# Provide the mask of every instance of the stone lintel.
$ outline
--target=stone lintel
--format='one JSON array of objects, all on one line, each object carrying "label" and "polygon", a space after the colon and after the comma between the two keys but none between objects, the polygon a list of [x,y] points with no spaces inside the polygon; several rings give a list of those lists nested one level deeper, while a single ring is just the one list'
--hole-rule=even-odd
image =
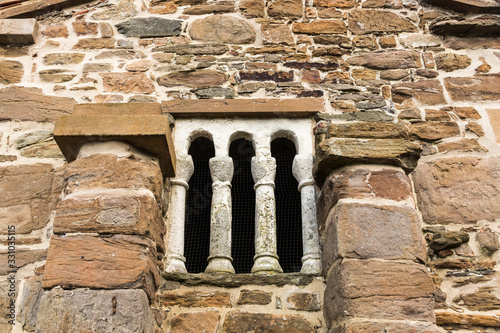
[{"label": "stone lintel", "polygon": [[160,114],[159,104],[145,103],[141,105],[131,104],[89,104],[75,107],[75,116],[64,116],[57,119],[54,130],[54,139],[69,163],[74,161],[78,154],[79,149],[83,143],[95,141],[108,141],[113,140],[126,142],[138,148],[146,150],[159,158],[162,172],[165,177],[171,177],[175,175],[175,152],[169,126],[168,118]]},{"label": "stone lintel", "polygon": [[0,45],[29,45],[35,43],[38,30],[38,24],[35,18],[25,18],[23,19],[0,19]]},{"label": "stone lintel", "polygon": [[177,117],[221,117],[231,116],[250,117],[309,117],[319,112],[324,111],[324,99],[320,98],[302,98],[298,99],[235,99],[213,100],[174,100],[162,102],[163,111],[171,114]]}]

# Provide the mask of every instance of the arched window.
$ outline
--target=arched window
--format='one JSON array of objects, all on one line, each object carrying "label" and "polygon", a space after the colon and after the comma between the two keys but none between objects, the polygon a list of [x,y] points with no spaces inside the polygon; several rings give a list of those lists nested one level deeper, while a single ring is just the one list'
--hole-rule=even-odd
[{"label": "arched window", "polygon": [[253,188],[254,184],[251,171],[251,160],[255,153],[251,142],[244,139],[237,139],[230,144],[229,155],[233,160],[234,170],[231,193],[232,199],[232,244],[231,253],[233,260],[233,266],[236,273],[250,273],[253,263],[253,257],[255,253],[254,239],[255,237],[255,193]]},{"label": "arched window", "polygon": [[296,154],[296,149],[294,143],[288,139],[282,138],[277,138],[271,142],[271,152],[276,161],[277,166],[275,182],[276,213],[277,233],[277,253],[279,257],[279,261],[284,272],[300,272],[302,264],[301,259],[303,254],[302,249],[302,232],[301,199],[298,189],[298,183],[292,173],[292,167],[294,158]]},{"label": "arched window", "polygon": [[184,254],[186,258],[186,268],[189,273],[203,273],[207,265],[207,257],[209,256],[210,234],[210,218],[212,195],[212,182],[209,167],[209,159],[215,156],[215,149],[212,141],[204,137],[199,137],[192,142],[189,149],[188,154],[192,156],[194,167],[194,172],[189,181],[189,189],[187,193],[185,216],[185,231]]}]

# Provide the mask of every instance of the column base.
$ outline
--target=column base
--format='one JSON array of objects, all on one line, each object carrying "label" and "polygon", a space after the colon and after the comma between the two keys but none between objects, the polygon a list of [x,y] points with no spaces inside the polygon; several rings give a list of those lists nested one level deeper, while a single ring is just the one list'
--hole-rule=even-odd
[{"label": "column base", "polygon": [[274,254],[262,253],[264,254],[259,254],[254,257],[255,262],[252,268],[251,273],[283,273],[283,270],[280,265],[278,260],[278,256]]},{"label": "column base", "polygon": [[317,257],[304,256],[302,259],[302,267],[300,272],[303,274],[319,275],[321,272],[321,262],[319,258]]},{"label": "column base", "polygon": [[219,272],[235,274],[235,271],[232,265],[232,260],[231,258],[219,256],[215,257],[210,256],[208,259],[209,263],[205,271],[207,273],[217,273],[215,272],[221,273]]},{"label": "column base", "polygon": [[168,255],[167,260],[165,266],[165,272],[168,273],[187,273],[187,271],[185,265],[185,257],[181,255],[172,254]]}]

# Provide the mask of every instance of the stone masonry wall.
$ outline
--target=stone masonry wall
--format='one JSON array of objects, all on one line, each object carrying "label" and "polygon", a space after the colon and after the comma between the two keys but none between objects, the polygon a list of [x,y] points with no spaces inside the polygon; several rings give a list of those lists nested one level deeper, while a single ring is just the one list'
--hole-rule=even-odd
[{"label": "stone masonry wall", "polygon": [[[0,332],[42,332],[37,323],[38,308],[48,308],[49,298],[41,299],[44,291],[63,301],[57,306],[76,311],[100,298],[105,305],[95,313],[116,314],[117,304],[130,304],[125,312],[141,306],[145,311],[136,314],[139,326],[159,332],[186,332],[187,322],[202,321],[207,332],[259,331],[270,330],[300,332],[360,332],[382,332],[385,324],[355,323],[354,330],[342,325],[353,318],[339,314],[326,303],[323,278],[317,277],[308,282],[241,282],[217,286],[210,278],[196,286],[185,277],[163,276],[159,289],[116,284],[106,293],[105,287],[87,282],[66,281],[42,285],[48,249],[66,251],[60,238],[74,237],[78,256],[85,249],[76,238],[99,239],[90,250],[107,245],[90,230],[57,229],[56,212],[74,205],[99,211],[102,205],[132,207],[131,201],[69,203],[65,198],[71,164],[66,163],[52,136],[56,118],[72,113],[74,104],[151,102],[162,103],[165,116],[176,107],[172,101],[191,99],[295,99],[297,107],[307,109],[312,98],[321,100],[325,110],[315,115],[316,179],[320,196],[319,223],[326,223],[328,214],[340,198],[352,210],[378,212],[397,225],[399,234],[370,234],[351,239],[353,244],[371,243],[378,252],[361,253],[354,260],[348,247],[344,265],[355,267],[335,272],[346,286],[358,263],[366,274],[376,260],[386,260],[387,269],[377,277],[383,281],[393,275],[394,283],[377,291],[383,294],[392,288],[397,298],[413,292],[425,302],[410,303],[423,317],[404,313],[391,328],[396,332],[411,328],[424,333],[435,318],[441,332],[494,332],[500,329],[500,250],[500,23],[498,1],[479,0],[475,2],[391,0],[252,0],[226,1],[180,0],[103,0],[35,16],[39,26],[34,45],[0,45],[0,277]],[[17,274],[13,280],[8,260],[8,228],[15,224]],[[407,240],[414,246],[423,236],[427,252],[414,248],[390,258],[384,257]],[[422,276],[420,291],[396,278],[401,271]],[[341,185],[330,197],[328,188],[339,175],[352,182],[347,192]],[[345,307],[354,306],[350,298],[368,298],[365,287],[359,294],[347,289]],[[164,214],[168,205],[168,179],[163,199],[160,185],[156,198]],[[11,300],[15,300],[16,325],[8,324]],[[378,199],[359,208],[354,199],[360,192],[363,199]],[[323,241],[323,253],[331,254],[336,243]],[[65,303],[65,297],[82,299],[81,304]],[[126,315],[115,319],[116,325],[128,324]],[[429,288],[425,272],[430,272],[435,288]],[[393,217],[403,210],[407,219]],[[396,247],[388,238],[401,240]],[[363,279],[357,279],[354,285],[363,286]],[[159,261],[151,270],[162,269]],[[146,245],[138,242],[138,252]],[[370,314],[378,312],[368,305]],[[398,266],[401,259],[407,266]],[[15,297],[7,296],[14,289]]]}]

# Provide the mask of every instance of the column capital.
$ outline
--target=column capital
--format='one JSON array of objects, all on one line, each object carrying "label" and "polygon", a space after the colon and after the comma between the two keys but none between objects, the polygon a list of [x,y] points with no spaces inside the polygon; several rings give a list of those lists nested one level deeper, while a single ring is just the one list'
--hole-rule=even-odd
[{"label": "column capital", "polygon": [[296,155],[293,161],[292,170],[293,175],[299,183],[299,191],[302,186],[315,184],[314,183],[312,171],[314,162],[313,160],[313,156],[309,155]]},{"label": "column capital", "polygon": [[185,185],[181,183],[187,183],[190,179],[194,172],[194,164],[191,156],[189,155],[179,155],[178,157],[177,155],[176,166],[176,176],[173,180],[172,178],[172,182],[174,185],[177,181],[180,185]]},{"label": "column capital", "polygon": [[209,159],[209,164],[212,180],[214,184],[219,183],[227,183],[229,186],[233,177],[234,169],[233,165],[233,161],[231,157],[223,156],[219,157],[214,157]]},{"label": "column capital", "polygon": [[276,162],[275,158],[271,157],[263,156],[254,156],[251,161],[251,169],[253,178],[255,183],[255,187],[262,185],[269,185],[274,186],[274,182],[276,173]]}]

